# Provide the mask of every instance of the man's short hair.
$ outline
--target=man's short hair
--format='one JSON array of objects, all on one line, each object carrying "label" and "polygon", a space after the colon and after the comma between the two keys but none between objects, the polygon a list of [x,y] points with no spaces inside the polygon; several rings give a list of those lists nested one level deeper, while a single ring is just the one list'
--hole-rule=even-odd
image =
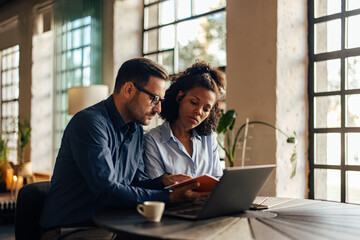
[{"label": "man's short hair", "polygon": [[142,86],[145,86],[149,80],[150,77],[153,76],[161,78],[167,80],[169,76],[165,68],[159,64],[147,58],[140,57],[138,58],[134,58],[127,61],[123,63],[118,72],[115,83],[114,93],[118,93],[123,85],[127,82],[134,82]]}]

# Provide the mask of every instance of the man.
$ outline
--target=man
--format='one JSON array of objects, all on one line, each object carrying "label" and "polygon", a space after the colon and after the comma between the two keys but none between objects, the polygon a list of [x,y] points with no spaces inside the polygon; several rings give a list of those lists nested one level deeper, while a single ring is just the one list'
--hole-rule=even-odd
[{"label": "man", "polygon": [[104,235],[110,234],[106,230],[95,227],[92,221],[92,216],[98,209],[109,206],[128,207],[133,207],[144,201],[151,200],[166,202],[197,201],[208,197],[208,193],[200,193],[192,191],[198,184],[180,188],[171,192],[162,189],[163,187],[188,178],[186,175],[164,175],[158,178],[150,180],[144,172],[144,165],[142,157],[144,145],[143,130],[139,124],[148,125],[155,114],[161,112],[161,103],[165,94],[166,82],[168,75],[165,69],[156,63],[146,58],[135,58],[124,63],[119,70],[117,75],[113,94],[107,99],[96,104],[76,114],[71,120],[65,130],[51,181],[51,187],[47,197],[40,222],[45,231],[41,239],[56,239],[71,229],[69,237],[61,239],[72,239],[76,237],[82,237],[86,239],[105,239]]}]

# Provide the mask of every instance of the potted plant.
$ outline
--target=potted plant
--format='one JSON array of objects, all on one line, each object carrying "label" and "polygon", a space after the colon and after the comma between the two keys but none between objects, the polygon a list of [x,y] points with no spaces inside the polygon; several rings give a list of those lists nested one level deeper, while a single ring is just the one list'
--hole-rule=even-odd
[{"label": "potted plant", "polygon": [[30,140],[31,133],[31,129],[28,125],[24,123],[19,121],[18,126],[18,144],[19,148],[18,155],[18,164],[14,165],[14,174],[18,176],[20,176],[26,178],[28,177],[33,178],[33,169],[32,162],[28,161],[26,161],[25,154],[25,149]]},{"label": "potted plant", "polygon": [[21,164],[25,163],[26,159],[25,158],[25,148],[29,142],[30,141],[31,131],[33,129],[26,124],[19,121],[18,126],[18,144],[20,148],[18,155],[19,164]]},{"label": "potted plant", "polygon": [[236,144],[237,144],[241,132],[245,127],[247,123],[249,125],[254,124],[259,124],[267,126],[272,128],[278,131],[286,137],[286,141],[290,144],[294,144],[293,154],[291,155],[290,159],[292,166],[292,172],[290,178],[294,177],[296,173],[297,158],[296,147],[296,134],[294,131],[294,137],[288,136],[285,132],[278,128],[268,123],[261,121],[250,121],[241,125],[237,131],[234,139],[231,139],[230,134],[233,130],[235,124],[236,116],[236,111],[231,109],[225,112],[221,109],[222,115],[219,121],[216,130],[217,134],[224,134],[225,138],[226,146],[225,146],[218,140],[219,145],[225,152],[227,158],[229,162],[230,167],[233,167],[235,163]]},{"label": "potted plant", "polygon": [[8,189],[10,189],[12,174],[13,174],[13,170],[9,162],[8,161],[8,152],[7,141],[3,140],[0,135],[0,187],[1,191],[5,191]]}]

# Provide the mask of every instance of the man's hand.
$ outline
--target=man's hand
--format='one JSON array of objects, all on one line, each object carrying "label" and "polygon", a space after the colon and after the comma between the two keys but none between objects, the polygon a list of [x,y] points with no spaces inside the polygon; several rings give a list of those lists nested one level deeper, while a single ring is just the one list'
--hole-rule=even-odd
[{"label": "man's hand", "polygon": [[170,203],[187,202],[194,202],[206,199],[210,196],[211,192],[196,192],[192,190],[195,189],[200,186],[200,183],[196,182],[195,183],[187,185],[174,189],[170,194]]},{"label": "man's hand", "polygon": [[162,181],[165,187],[166,186],[167,186],[175,184],[182,182],[186,180],[192,179],[192,177],[184,174],[178,174],[174,175],[170,174],[166,174],[162,177]]}]

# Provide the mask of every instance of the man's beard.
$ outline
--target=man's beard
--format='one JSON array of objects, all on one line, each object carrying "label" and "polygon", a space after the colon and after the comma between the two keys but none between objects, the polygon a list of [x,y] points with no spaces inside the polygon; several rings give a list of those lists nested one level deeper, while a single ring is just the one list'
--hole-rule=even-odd
[{"label": "man's beard", "polygon": [[150,124],[151,119],[149,119],[150,116],[153,117],[157,114],[156,113],[152,111],[150,112],[148,112],[143,115],[137,114],[139,113],[135,110],[139,109],[133,106],[139,106],[141,105],[137,103],[137,98],[135,98],[131,100],[127,106],[127,111],[128,115],[133,122],[146,126]]}]

